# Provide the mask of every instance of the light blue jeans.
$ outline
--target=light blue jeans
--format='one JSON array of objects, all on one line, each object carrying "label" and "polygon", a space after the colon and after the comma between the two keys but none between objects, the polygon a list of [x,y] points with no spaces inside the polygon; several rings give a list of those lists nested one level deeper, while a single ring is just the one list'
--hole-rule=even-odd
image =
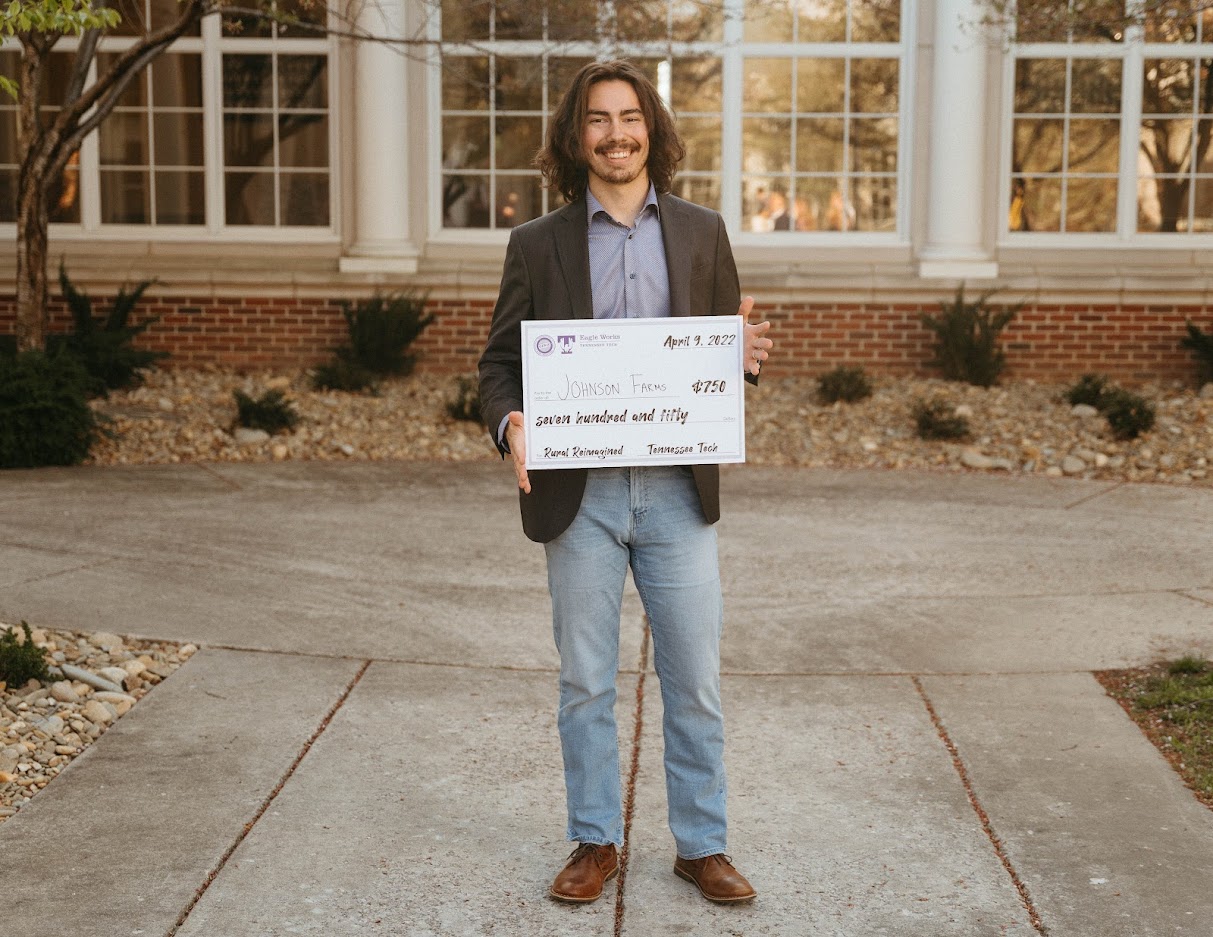
[{"label": "light blue jeans", "polygon": [[670,826],[679,855],[688,860],[726,851],[726,784],[723,763],[723,724],[719,687],[719,646],[723,617],[715,530],[704,519],[690,470],[685,467],[591,469],[578,515],[568,529],[546,547],[555,639],[561,661],[558,725],[562,745],[568,809],[568,839],[584,843],[622,845],[623,829],[615,706],[622,593],[629,564],[649,621],[664,707],[665,768]]}]

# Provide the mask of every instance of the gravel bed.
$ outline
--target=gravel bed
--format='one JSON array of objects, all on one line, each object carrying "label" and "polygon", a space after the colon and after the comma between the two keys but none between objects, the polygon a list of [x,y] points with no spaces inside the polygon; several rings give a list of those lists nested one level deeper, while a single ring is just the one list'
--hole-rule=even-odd
[{"label": "gravel bed", "polygon": [[[64,670],[46,685],[33,680],[20,687],[0,683],[0,823],[15,813],[153,688],[184,663],[197,650],[195,646],[127,639],[107,632],[86,633],[34,628],[31,633],[35,645],[44,649],[52,666]],[[17,630],[23,642],[24,629],[0,622],[0,630]]]},{"label": "gravel bed", "polygon": [[[1213,450],[1213,384],[1198,390],[1175,385],[1136,387],[1156,408],[1156,426],[1137,440],[1116,440],[1101,414],[1071,407],[1064,399],[1065,386],[1013,381],[990,389],[934,379],[875,378],[873,396],[855,404],[820,405],[814,380],[769,377],[747,395],[747,462],[752,464],[996,472],[1209,485]],[[306,372],[239,375],[215,370],[173,370],[148,372],[144,386],[93,403],[107,420],[107,437],[93,448],[93,464],[139,464],[193,461],[252,462],[294,459],[359,460],[431,459],[461,461],[499,459],[480,425],[451,418],[445,407],[457,396],[457,377],[421,375],[384,382],[377,396],[311,390]],[[239,389],[254,397],[274,388],[284,392],[302,418],[293,432],[274,436],[236,432],[233,391]],[[917,439],[911,413],[916,401],[940,399],[969,421],[971,436],[955,443]]]}]

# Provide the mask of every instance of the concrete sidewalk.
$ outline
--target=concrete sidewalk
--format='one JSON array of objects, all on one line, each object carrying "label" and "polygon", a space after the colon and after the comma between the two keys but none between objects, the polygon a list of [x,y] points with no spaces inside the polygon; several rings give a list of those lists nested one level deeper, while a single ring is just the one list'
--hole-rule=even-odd
[{"label": "concrete sidewalk", "polygon": [[1208,934],[1213,911],[1213,814],[1200,805],[1089,672],[1213,646],[1213,491],[1030,478],[734,468],[724,471],[724,518],[719,525],[726,605],[724,653],[732,854],[762,894],[750,907],[713,907],[674,875],[665,813],[659,695],[634,591],[625,600],[618,718],[626,772],[636,771],[629,861],[624,881],[588,908],[553,904],[545,891],[566,853],[560,754],[554,724],[556,682],[542,550],[522,538],[508,470],[499,465],[286,463],[0,473],[0,619],[194,642],[203,648],[0,830],[0,934],[264,936],[269,935],[845,935],[1123,937]]}]

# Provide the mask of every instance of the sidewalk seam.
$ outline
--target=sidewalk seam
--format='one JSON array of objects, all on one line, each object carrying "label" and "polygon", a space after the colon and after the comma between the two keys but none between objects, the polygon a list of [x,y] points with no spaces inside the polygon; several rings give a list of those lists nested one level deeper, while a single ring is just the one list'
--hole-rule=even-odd
[{"label": "sidewalk seam", "polygon": [[1118,490],[1127,483],[1123,481],[1118,481],[1107,488],[1087,495],[1072,502],[1065,505],[1063,510],[1069,510],[1082,505],[1088,502],[1102,497]]},{"label": "sidewalk seam", "polygon": [[647,673],[649,644],[651,637],[650,628],[646,617],[638,666],[639,674],[636,690],[633,733],[630,762],[624,795],[623,814],[623,845],[620,854],[614,918],[614,937],[622,937],[625,909],[625,888],[630,854],[631,830],[634,811],[642,739],[644,694]]},{"label": "sidewalk seam", "polygon": [[1048,937],[1049,932],[1033,902],[1026,884],[1015,869],[1000,838],[994,830],[988,815],[977,795],[957,747],[940,718],[919,677],[914,675],[911,680],[925,706],[931,721],[951,758],[971,806],[977,815],[983,830],[990,841],[996,854],[1010,878],[1028,915],[1032,927],[1043,937]]},{"label": "sidewalk seam", "polygon": [[265,798],[250,820],[246,822],[238,835],[213,867],[170,929],[166,932],[165,937],[174,937],[214,881],[223,870],[233,854],[248,836],[295,772],[314,744],[326,730],[331,721],[342,707],[373,661],[366,658],[356,674],[348,683],[278,782]]}]

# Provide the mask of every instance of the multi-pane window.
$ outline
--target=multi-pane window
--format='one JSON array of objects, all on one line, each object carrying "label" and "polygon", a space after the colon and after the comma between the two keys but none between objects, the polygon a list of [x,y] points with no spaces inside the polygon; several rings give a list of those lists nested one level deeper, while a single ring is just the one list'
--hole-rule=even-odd
[{"label": "multi-pane window", "polygon": [[544,190],[532,162],[545,137],[550,116],[576,70],[594,58],[624,57],[643,68],[675,114],[688,152],[673,183],[674,194],[722,211],[732,230],[748,232],[897,231],[902,169],[902,86],[905,53],[900,0],[763,0],[608,2],[593,0],[489,0],[474,4],[446,0],[442,5],[440,91],[441,179],[440,214],[445,228],[505,228],[537,216],[560,204],[560,195]]},{"label": "multi-pane window", "polygon": [[1022,7],[1013,57],[1014,93],[1009,141],[1010,173],[1006,229],[1011,232],[1079,232],[1113,234],[1125,238],[1141,235],[1213,232],[1213,12],[1199,0],[1153,3],[1139,9],[1109,0],[1071,16],[1045,14],[1066,8],[1042,2]]}]

